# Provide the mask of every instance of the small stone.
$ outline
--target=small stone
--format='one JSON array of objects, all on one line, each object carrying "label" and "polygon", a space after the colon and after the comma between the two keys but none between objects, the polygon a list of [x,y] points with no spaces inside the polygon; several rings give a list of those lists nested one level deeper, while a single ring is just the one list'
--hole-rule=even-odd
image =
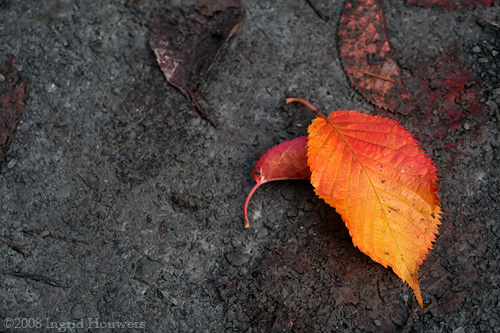
[{"label": "small stone", "polygon": [[138,261],[135,273],[135,279],[144,283],[150,285],[155,282],[160,271],[162,267],[161,263],[152,260],[148,258],[143,258]]},{"label": "small stone", "polygon": [[465,329],[461,326],[452,331],[452,333],[465,333]]},{"label": "small stone", "polygon": [[400,314],[397,314],[390,317],[391,321],[399,327],[404,327],[407,321],[407,316],[404,316]]},{"label": "small stone", "polygon": [[309,267],[310,263],[305,261],[298,261],[294,266],[295,271],[300,274],[302,273]]},{"label": "small stone", "polygon": [[80,304],[76,304],[72,309],[72,311],[71,312],[74,319],[80,319],[85,317],[85,312],[82,305]]},{"label": "small stone", "polygon": [[439,278],[439,275],[437,271],[433,270],[431,270],[429,274],[432,278],[437,279],[435,278]]},{"label": "small stone", "polygon": [[374,322],[375,326],[380,327],[382,326],[382,324],[380,320],[376,319],[372,322]]},{"label": "small stone", "polygon": [[488,100],[486,103],[487,107],[488,105],[488,110],[491,112],[495,112],[498,107],[494,100]]},{"label": "small stone", "polygon": [[248,262],[250,258],[248,256],[238,253],[226,253],[225,257],[230,264],[234,266],[240,266]]},{"label": "small stone", "polygon": [[471,128],[470,124],[468,123],[464,123],[464,125],[463,125],[465,130],[470,130]]},{"label": "small stone", "polygon": [[257,234],[256,235],[257,238],[260,239],[264,238],[269,235],[269,233],[267,229],[268,228],[261,228]]},{"label": "small stone", "polygon": [[498,51],[494,50],[491,51],[492,55],[492,56],[496,57],[499,53]]},{"label": "small stone", "polygon": [[10,160],[7,165],[7,168],[10,169],[14,168],[17,163],[17,160],[13,158],[13,159]]},{"label": "small stone", "polygon": [[194,211],[203,208],[204,204],[204,202],[196,196],[184,193],[173,193],[171,198],[172,198],[173,203],[177,205],[182,208],[192,210]]},{"label": "small stone", "polygon": [[191,157],[190,158],[189,154],[184,153],[183,155],[182,153],[176,156],[176,161],[181,163],[185,163],[189,162]]},{"label": "small stone", "polygon": [[53,83],[51,84],[47,87],[47,91],[50,93],[54,93],[57,89],[57,86]]},{"label": "small stone", "polygon": [[175,306],[176,306],[180,303],[178,301],[175,297],[171,297],[167,291],[165,290],[160,289],[160,292],[165,299],[169,301]]},{"label": "small stone", "polygon": [[62,199],[67,198],[71,195],[72,191],[72,190],[71,186],[66,186],[61,189],[55,194],[56,199]]},{"label": "small stone", "polygon": [[0,73],[0,82],[4,82],[6,80],[4,75]]},{"label": "small stone", "polygon": [[476,45],[476,47],[475,45],[472,49],[472,52],[476,53],[480,53],[481,52],[481,48],[480,47]]}]

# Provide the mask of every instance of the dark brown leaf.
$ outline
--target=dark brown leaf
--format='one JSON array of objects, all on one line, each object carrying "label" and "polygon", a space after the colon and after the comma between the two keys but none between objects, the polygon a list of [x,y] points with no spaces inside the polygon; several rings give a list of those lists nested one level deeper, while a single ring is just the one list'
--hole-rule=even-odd
[{"label": "dark brown leaf", "polygon": [[2,161],[4,156],[8,150],[12,135],[16,128],[20,120],[27,96],[27,92],[29,84],[20,72],[16,68],[14,57],[10,56],[6,62],[3,68],[0,68],[0,162]]},{"label": "dark brown leaf", "polygon": [[[111,117],[109,122],[105,123],[101,132],[101,138],[103,149],[103,155],[112,173],[122,182],[128,184],[127,186],[135,186],[148,179],[155,176],[164,168],[175,160],[176,150],[177,145],[182,146],[188,142],[195,145],[199,139],[187,131],[190,118],[194,114],[186,100],[173,86],[168,85],[160,71],[151,71],[149,75],[144,77],[131,92],[117,112]],[[179,113],[178,109],[184,111]]]},{"label": "dark brown leaf", "polygon": [[197,11],[195,7],[164,9],[159,10],[154,13],[149,24],[149,39],[150,45],[154,52],[159,65],[169,83],[176,87],[190,100],[194,102],[199,112],[216,125],[196,102],[195,93],[200,79],[208,72],[220,49],[225,43],[239,28],[244,17],[244,10],[240,0],[233,0],[229,2],[215,1],[199,1],[197,7],[201,12]]}]

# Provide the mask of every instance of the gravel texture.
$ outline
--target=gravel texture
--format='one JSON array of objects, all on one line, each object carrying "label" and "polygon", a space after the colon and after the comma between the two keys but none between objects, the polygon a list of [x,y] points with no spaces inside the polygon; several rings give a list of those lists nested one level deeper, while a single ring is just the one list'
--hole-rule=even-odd
[{"label": "gravel texture", "polygon": [[424,147],[439,169],[443,216],[441,235],[420,272],[425,308],[418,308],[411,290],[390,271],[373,262],[354,247],[339,216],[316,196],[306,181],[289,181],[263,185],[252,199],[249,211],[252,229],[244,230],[242,210],[246,194],[254,184],[250,174],[256,160],[270,147],[285,140],[304,135],[313,114],[301,106],[284,104],[285,97],[303,97],[322,110],[351,109],[372,113],[375,109],[349,86],[337,55],[336,30],[342,9],[342,1],[315,0],[318,7],[330,17],[324,23],[304,0],[245,1],[247,15],[242,27],[221,52],[199,89],[201,104],[222,126],[216,130],[198,114],[178,91],[166,83],[147,41],[147,22],[156,8],[182,3],[177,1],[125,0],[78,1],[60,0],[0,0],[0,61],[13,53],[19,68],[31,82],[27,104],[0,173],[0,332],[12,325],[49,330],[73,325],[72,331],[278,331],[364,332],[369,331],[449,332],[499,332],[500,322],[500,141],[499,137],[500,75],[500,30],[479,20],[500,23],[500,7],[455,11],[418,8],[397,0],[385,2],[387,23],[399,63],[416,63],[438,55],[458,41],[461,58],[483,87],[488,118],[477,125],[474,119],[465,119],[459,130],[449,130],[436,140],[425,140],[427,131],[412,114],[397,118],[424,143]]}]

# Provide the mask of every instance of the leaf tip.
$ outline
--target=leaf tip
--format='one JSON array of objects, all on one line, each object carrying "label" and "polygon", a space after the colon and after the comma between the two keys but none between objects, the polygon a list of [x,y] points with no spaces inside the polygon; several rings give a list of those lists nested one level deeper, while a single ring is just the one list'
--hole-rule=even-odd
[{"label": "leaf tip", "polygon": [[423,299],[421,293],[421,291],[419,286],[418,284],[416,288],[411,287],[413,288],[412,289],[416,298],[418,304],[422,309],[423,307]]}]

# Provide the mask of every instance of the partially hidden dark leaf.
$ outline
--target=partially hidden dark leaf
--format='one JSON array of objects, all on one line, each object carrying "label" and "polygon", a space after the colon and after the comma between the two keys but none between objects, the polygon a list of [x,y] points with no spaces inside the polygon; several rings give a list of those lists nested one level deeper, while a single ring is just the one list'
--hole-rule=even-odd
[{"label": "partially hidden dark leaf", "polygon": [[392,59],[392,47],[390,43],[383,10],[383,0],[369,0],[363,1],[347,0],[341,17],[338,29],[338,42],[341,61],[352,86],[364,97],[376,106],[395,112],[401,113],[406,115],[412,111],[411,104],[411,95],[404,86],[399,65]]},{"label": "partially hidden dark leaf", "polygon": [[[162,169],[167,168],[176,159],[176,155],[185,150],[185,144],[196,145],[201,138],[187,129],[192,114],[187,112],[177,113],[177,110],[187,110],[190,106],[187,100],[172,85],[165,85],[165,79],[161,71],[152,71],[142,79],[141,79],[127,97],[114,115],[102,127],[100,140],[103,146],[102,154],[112,174],[129,189],[157,175]],[[117,195],[124,195],[129,192],[118,190]]]},{"label": "partially hidden dark leaf", "polygon": [[254,180],[257,182],[248,195],[244,206],[245,228],[249,228],[249,221],[247,215],[248,204],[254,192],[263,184],[271,181],[299,179],[310,179],[311,172],[307,164],[307,136],[301,137],[286,141],[271,148],[257,161],[252,173]]},{"label": "partially hidden dark leaf", "polygon": [[16,68],[14,57],[10,56],[6,61],[4,66],[0,70],[0,162],[2,161],[8,150],[12,135],[20,121],[23,109],[27,96],[27,92],[29,84],[20,72]]},{"label": "partially hidden dark leaf", "polygon": [[469,9],[479,7],[489,7],[493,5],[493,0],[407,0],[407,4],[418,5],[425,8],[436,7],[440,7],[444,8],[448,10],[463,9]]},{"label": "partially hidden dark leaf", "polygon": [[244,16],[244,10],[241,0],[224,1],[220,0],[199,0],[196,7],[189,7],[162,9],[155,12],[149,23],[149,43],[155,54],[158,63],[168,82],[179,89],[186,97],[193,102],[198,110],[202,114],[217,127],[217,123],[200,107],[196,100],[196,89],[201,78],[207,74],[220,49],[225,43],[241,26]]},{"label": "partially hidden dark leaf", "polygon": [[[425,129],[426,135],[421,138],[421,142],[430,142],[444,136],[448,130],[457,130],[461,128],[477,133],[486,120],[486,106],[479,102],[484,96],[482,87],[471,72],[465,67],[459,56],[457,47],[453,46],[450,50],[436,57],[432,58],[417,65],[410,71],[415,74],[407,78],[408,86],[415,96],[414,101],[411,105],[414,110],[414,118],[420,128]],[[377,112],[382,115],[389,116],[385,110],[377,107]],[[458,142],[462,141],[458,138]]]},{"label": "partially hidden dark leaf", "polygon": [[418,65],[414,71],[415,75],[413,84],[418,102],[414,102],[414,107],[423,112],[425,117],[429,118],[437,112],[440,116],[440,124],[433,124],[433,128],[439,136],[444,134],[447,129],[457,130],[467,117],[474,119],[476,123],[481,124],[486,120],[486,106],[478,101],[483,95],[482,87],[471,72],[466,68],[456,53],[457,49],[452,47],[449,51]]}]

